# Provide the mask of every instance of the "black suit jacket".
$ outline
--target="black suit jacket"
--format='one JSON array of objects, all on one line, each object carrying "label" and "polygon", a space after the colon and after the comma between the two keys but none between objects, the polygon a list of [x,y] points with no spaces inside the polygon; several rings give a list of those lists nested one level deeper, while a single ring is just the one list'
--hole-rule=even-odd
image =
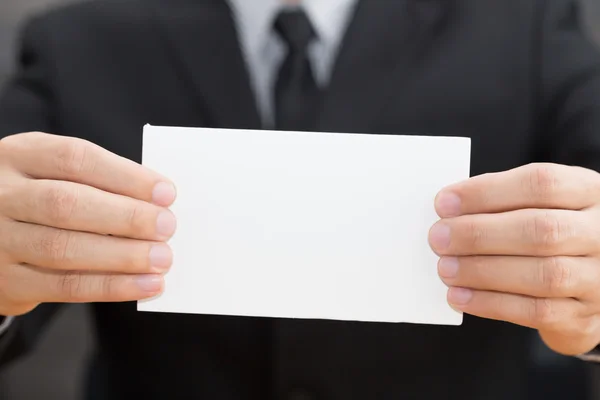
[{"label": "black suit jacket", "polygon": [[[347,33],[317,126],[321,131],[467,136],[472,139],[472,175],[504,170],[533,162],[544,161],[578,165],[600,170],[600,56],[580,30],[575,0],[362,0]],[[100,399],[174,399],[264,400],[273,399],[437,399],[525,399],[526,369],[532,332],[509,324],[466,317],[463,327],[452,327],[149,314],[136,312],[135,304],[93,304],[99,344],[90,392]],[[25,28],[18,72],[0,97],[0,135],[37,130],[85,138],[128,158],[140,162],[143,124],[261,129],[260,122],[229,9],[224,0],[99,0],[62,9],[35,18]],[[30,348],[53,306],[46,305],[18,320],[9,343],[5,340],[3,357],[6,361]]]}]

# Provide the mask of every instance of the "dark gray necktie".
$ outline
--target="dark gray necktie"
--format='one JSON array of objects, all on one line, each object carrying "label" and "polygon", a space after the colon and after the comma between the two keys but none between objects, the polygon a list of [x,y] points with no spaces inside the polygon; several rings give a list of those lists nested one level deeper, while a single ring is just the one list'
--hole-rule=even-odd
[{"label": "dark gray necktie", "polygon": [[300,10],[283,11],[277,18],[273,28],[288,47],[288,53],[282,65],[277,78],[275,90],[275,125],[278,130],[288,130],[308,131],[315,130],[318,113],[320,107],[321,93],[317,85],[308,55],[309,44],[316,38],[316,34],[308,17],[304,11]]}]

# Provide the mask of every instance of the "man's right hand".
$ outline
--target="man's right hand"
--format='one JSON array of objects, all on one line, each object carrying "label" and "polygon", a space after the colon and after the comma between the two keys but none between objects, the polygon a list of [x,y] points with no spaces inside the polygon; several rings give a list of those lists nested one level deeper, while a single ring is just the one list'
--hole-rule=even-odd
[{"label": "man's right hand", "polygon": [[132,161],[125,159],[83,140],[40,133],[24,133],[0,139],[0,316],[15,316],[29,312],[41,303],[119,302],[140,300],[158,295],[163,289],[163,274],[170,268],[172,261],[171,249],[165,242],[172,236],[176,228],[175,216],[167,208],[175,201],[175,187],[169,180]]}]

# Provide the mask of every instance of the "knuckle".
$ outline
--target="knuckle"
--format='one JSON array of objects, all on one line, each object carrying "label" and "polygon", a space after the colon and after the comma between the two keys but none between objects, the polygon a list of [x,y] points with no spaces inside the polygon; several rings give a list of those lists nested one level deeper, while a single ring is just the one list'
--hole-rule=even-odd
[{"label": "knuckle", "polygon": [[0,139],[0,144],[3,150],[10,151],[15,151],[23,147],[24,144],[34,142],[38,140],[46,134],[38,131],[32,131],[28,132],[10,135]]},{"label": "knuckle", "polygon": [[542,201],[549,201],[556,195],[559,182],[558,175],[555,167],[549,164],[534,164],[530,166],[529,177],[527,182],[529,191],[531,193],[535,200]]},{"label": "knuckle", "polygon": [[149,219],[145,209],[144,204],[136,203],[126,209],[125,222],[126,226],[126,230],[132,233],[142,233],[152,224],[146,221],[150,220]]},{"label": "knuckle", "polygon": [[13,137],[18,143],[22,143],[23,141],[33,143],[35,143],[44,138],[48,136],[48,134],[44,132],[38,131],[28,131],[30,132],[20,133],[22,134],[13,135]]},{"label": "knuckle", "polygon": [[70,219],[79,202],[79,193],[75,188],[67,189],[66,187],[54,185],[44,191],[42,197],[42,206],[51,222],[62,222]]},{"label": "knuckle", "polygon": [[104,300],[109,300],[114,299],[118,297],[117,295],[118,289],[118,277],[115,275],[107,275],[102,277],[100,285],[100,294]]},{"label": "knuckle", "polygon": [[54,263],[60,263],[68,261],[74,252],[74,246],[73,233],[65,230],[52,230],[41,235],[41,238],[31,244],[32,248],[31,250],[39,257]]},{"label": "knuckle", "polygon": [[544,288],[549,296],[559,296],[567,294],[572,290],[572,268],[567,264],[565,259],[561,257],[555,256],[553,257],[541,258],[539,268],[540,280]]},{"label": "knuckle", "polygon": [[130,274],[147,273],[152,271],[151,258],[151,252],[154,244],[148,242],[135,240],[127,249],[118,250],[118,254],[110,265],[110,270],[113,271],[126,274]]},{"label": "knuckle", "polygon": [[499,314],[504,310],[508,309],[509,305],[507,304],[508,300],[509,299],[505,296],[500,295],[498,296],[493,296],[492,299],[493,299],[491,303],[491,309],[494,310],[494,313]]},{"label": "knuckle", "polygon": [[10,135],[0,139],[0,149],[2,149],[2,152],[6,152],[13,153],[17,146],[20,139],[20,135]]},{"label": "knuckle", "polygon": [[555,312],[550,299],[544,298],[531,298],[530,319],[534,324],[536,326],[553,326],[556,317]]},{"label": "knuckle", "polygon": [[83,283],[83,277],[81,273],[76,271],[66,271],[61,273],[58,280],[58,290],[61,295],[65,299],[70,302],[78,302],[84,300],[84,296],[85,290]]},{"label": "knuckle", "polygon": [[93,171],[94,167],[94,163],[90,153],[91,147],[87,142],[76,139],[70,139],[67,143],[57,154],[56,158],[57,168],[60,172],[70,177],[77,177],[82,175],[83,173]]},{"label": "knuckle", "polygon": [[466,285],[472,284],[477,285],[485,285],[494,280],[494,273],[493,271],[494,267],[491,267],[490,258],[489,256],[468,256],[463,258],[460,262],[461,266],[459,269],[459,277],[465,280]]},{"label": "knuckle", "polygon": [[20,134],[14,135],[12,136],[16,138],[19,137],[26,138],[27,140],[36,141],[40,139],[42,137],[47,136],[47,134],[43,132],[39,131],[28,131],[30,132],[25,132]]},{"label": "knuckle", "polygon": [[140,243],[140,246],[136,246],[135,251],[132,247],[132,251],[130,252],[127,260],[123,267],[124,270],[128,270],[132,273],[142,273],[151,272],[152,268],[151,261],[151,257],[153,246],[151,243]]},{"label": "knuckle", "polygon": [[537,213],[530,221],[528,228],[528,236],[532,239],[533,243],[540,254],[545,254],[551,252],[557,248],[563,237],[563,228],[559,219],[551,212],[547,211],[542,211],[544,212]]},{"label": "knuckle", "polygon": [[486,229],[483,228],[481,224],[478,224],[475,220],[471,220],[466,223],[465,228],[466,238],[469,246],[475,249],[478,249],[483,247],[486,241],[488,235]]}]

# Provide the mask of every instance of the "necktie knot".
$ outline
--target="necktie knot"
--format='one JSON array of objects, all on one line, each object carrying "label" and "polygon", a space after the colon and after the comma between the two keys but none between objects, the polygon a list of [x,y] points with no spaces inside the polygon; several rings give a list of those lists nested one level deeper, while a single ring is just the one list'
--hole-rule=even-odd
[{"label": "necktie knot", "polygon": [[311,22],[305,12],[301,10],[287,10],[280,13],[277,18],[274,25],[274,29],[289,47],[291,51],[305,52],[309,44],[317,36]]}]

